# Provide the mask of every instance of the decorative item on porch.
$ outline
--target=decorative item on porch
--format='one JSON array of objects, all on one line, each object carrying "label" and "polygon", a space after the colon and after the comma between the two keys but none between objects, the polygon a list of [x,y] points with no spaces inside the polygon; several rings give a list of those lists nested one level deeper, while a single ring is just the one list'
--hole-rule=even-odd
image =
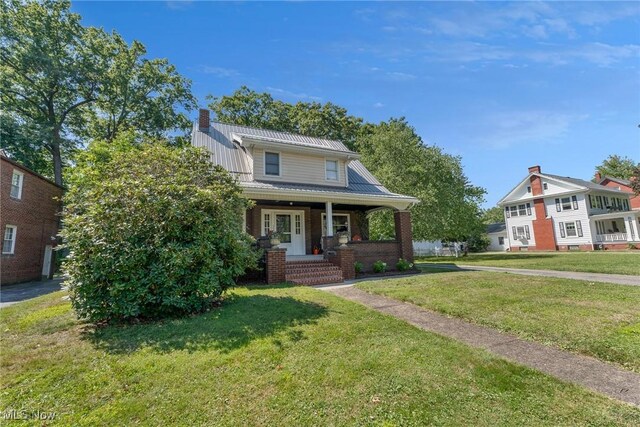
[{"label": "decorative item on porch", "polygon": [[338,237],[338,241],[340,245],[340,246],[345,247],[349,240],[349,236],[345,233],[339,233]]},{"label": "decorative item on porch", "polygon": [[352,236],[352,241],[362,241],[362,238],[360,234],[356,234]]},{"label": "decorative item on porch", "polygon": [[269,238],[271,246],[274,248],[276,248],[280,245],[281,241],[280,239],[281,237],[280,233],[276,232],[277,231],[270,230],[267,234]]},{"label": "decorative item on porch", "polygon": [[317,247],[319,246],[314,246],[312,251],[313,255],[318,255],[320,251],[321,250]]}]

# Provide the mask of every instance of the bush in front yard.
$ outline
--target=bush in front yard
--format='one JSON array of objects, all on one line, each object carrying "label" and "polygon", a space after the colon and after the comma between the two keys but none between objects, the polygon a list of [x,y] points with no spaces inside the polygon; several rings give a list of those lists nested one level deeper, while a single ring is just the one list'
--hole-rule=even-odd
[{"label": "bush in front yard", "polygon": [[384,262],[380,260],[379,260],[375,262],[374,263],[372,267],[374,272],[377,273],[383,273],[385,272],[387,268],[387,264]]},{"label": "bush in front yard", "polygon": [[242,212],[247,204],[236,181],[223,169],[212,166],[205,151],[191,147],[177,149],[160,143],[134,145],[117,141],[111,144],[95,143],[79,156],[76,166],[69,177],[69,188],[64,199],[64,227],[61,233],[70,252],[64,266],[72,304],[79,317],[95,321],[124,321],[136,318],[158,318],[202,311],[219,301],[223,293],[246,268],[255,265],[256,256],[250,246],[251,239],[242,228]]}]

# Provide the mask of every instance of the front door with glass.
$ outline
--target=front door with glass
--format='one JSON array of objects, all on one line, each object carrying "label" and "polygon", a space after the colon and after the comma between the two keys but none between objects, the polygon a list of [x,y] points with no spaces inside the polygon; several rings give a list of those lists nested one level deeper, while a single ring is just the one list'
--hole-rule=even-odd
[{"label": "front door with glass", "polygon": [[271,231],[277,231],[281,242],[280,247],[287,249],[287,255],[305,255],[304,212],[305,211],[262,210],[262,235],[266,236]]}]

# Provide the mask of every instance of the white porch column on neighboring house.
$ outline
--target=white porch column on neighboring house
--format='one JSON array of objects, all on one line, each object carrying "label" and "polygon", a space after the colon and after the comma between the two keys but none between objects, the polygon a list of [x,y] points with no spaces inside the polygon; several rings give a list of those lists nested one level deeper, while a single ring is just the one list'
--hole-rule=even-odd
[{"label": "white porch column on neighboring house", "polygon": [[333,229],[332,206],[332,202],[326,202],[326,237],[333,237]]},{"label": "white porch column on neighboring house", "polygon": [[629,242],[636,241],[640,241],[640,236],[639,232],[638,221],[634,214],[633,216],[629,216],[624,218],[625,223],[625,227],[627,231],[627,239]]}]

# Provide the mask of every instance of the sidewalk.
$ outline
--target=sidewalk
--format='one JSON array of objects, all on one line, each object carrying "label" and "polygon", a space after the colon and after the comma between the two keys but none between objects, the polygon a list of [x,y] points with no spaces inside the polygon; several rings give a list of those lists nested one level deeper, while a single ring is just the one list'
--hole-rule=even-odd
[{"label": "sidewalk", "polygon": [[615,399],[640,406],[640,375],[590,357],[573,354],[532,342],[486,327],[476,325],[463,320],[444,316],[417,306],[381,296],[370,294],[348,285],[318,288],[351,301],[359,303],[377,311],[405,321],[419,328],[460,341],[471,346],[481,348],[515,363],[535,369],[565,381],[580,385]]},{"label": "sidewalk", "polygon": [[0,288],[0,308],[3,308],[13,304],[43,295],[61,290],[63,279],[59,278],[55,279],[42,281],[36,281],[9,285],[5,285]]},{"label": "sidewalk", "polygon": [[420,263],[421,266],[432,268],[438,268],[446,270],[488,271],[505,272],[516,274],[525,275],[564,278],[596,282],[610,283],[634,286],[640,286],[640,276],[581,272],[549,270],[523,269],[496,267],[476,265]]}]

